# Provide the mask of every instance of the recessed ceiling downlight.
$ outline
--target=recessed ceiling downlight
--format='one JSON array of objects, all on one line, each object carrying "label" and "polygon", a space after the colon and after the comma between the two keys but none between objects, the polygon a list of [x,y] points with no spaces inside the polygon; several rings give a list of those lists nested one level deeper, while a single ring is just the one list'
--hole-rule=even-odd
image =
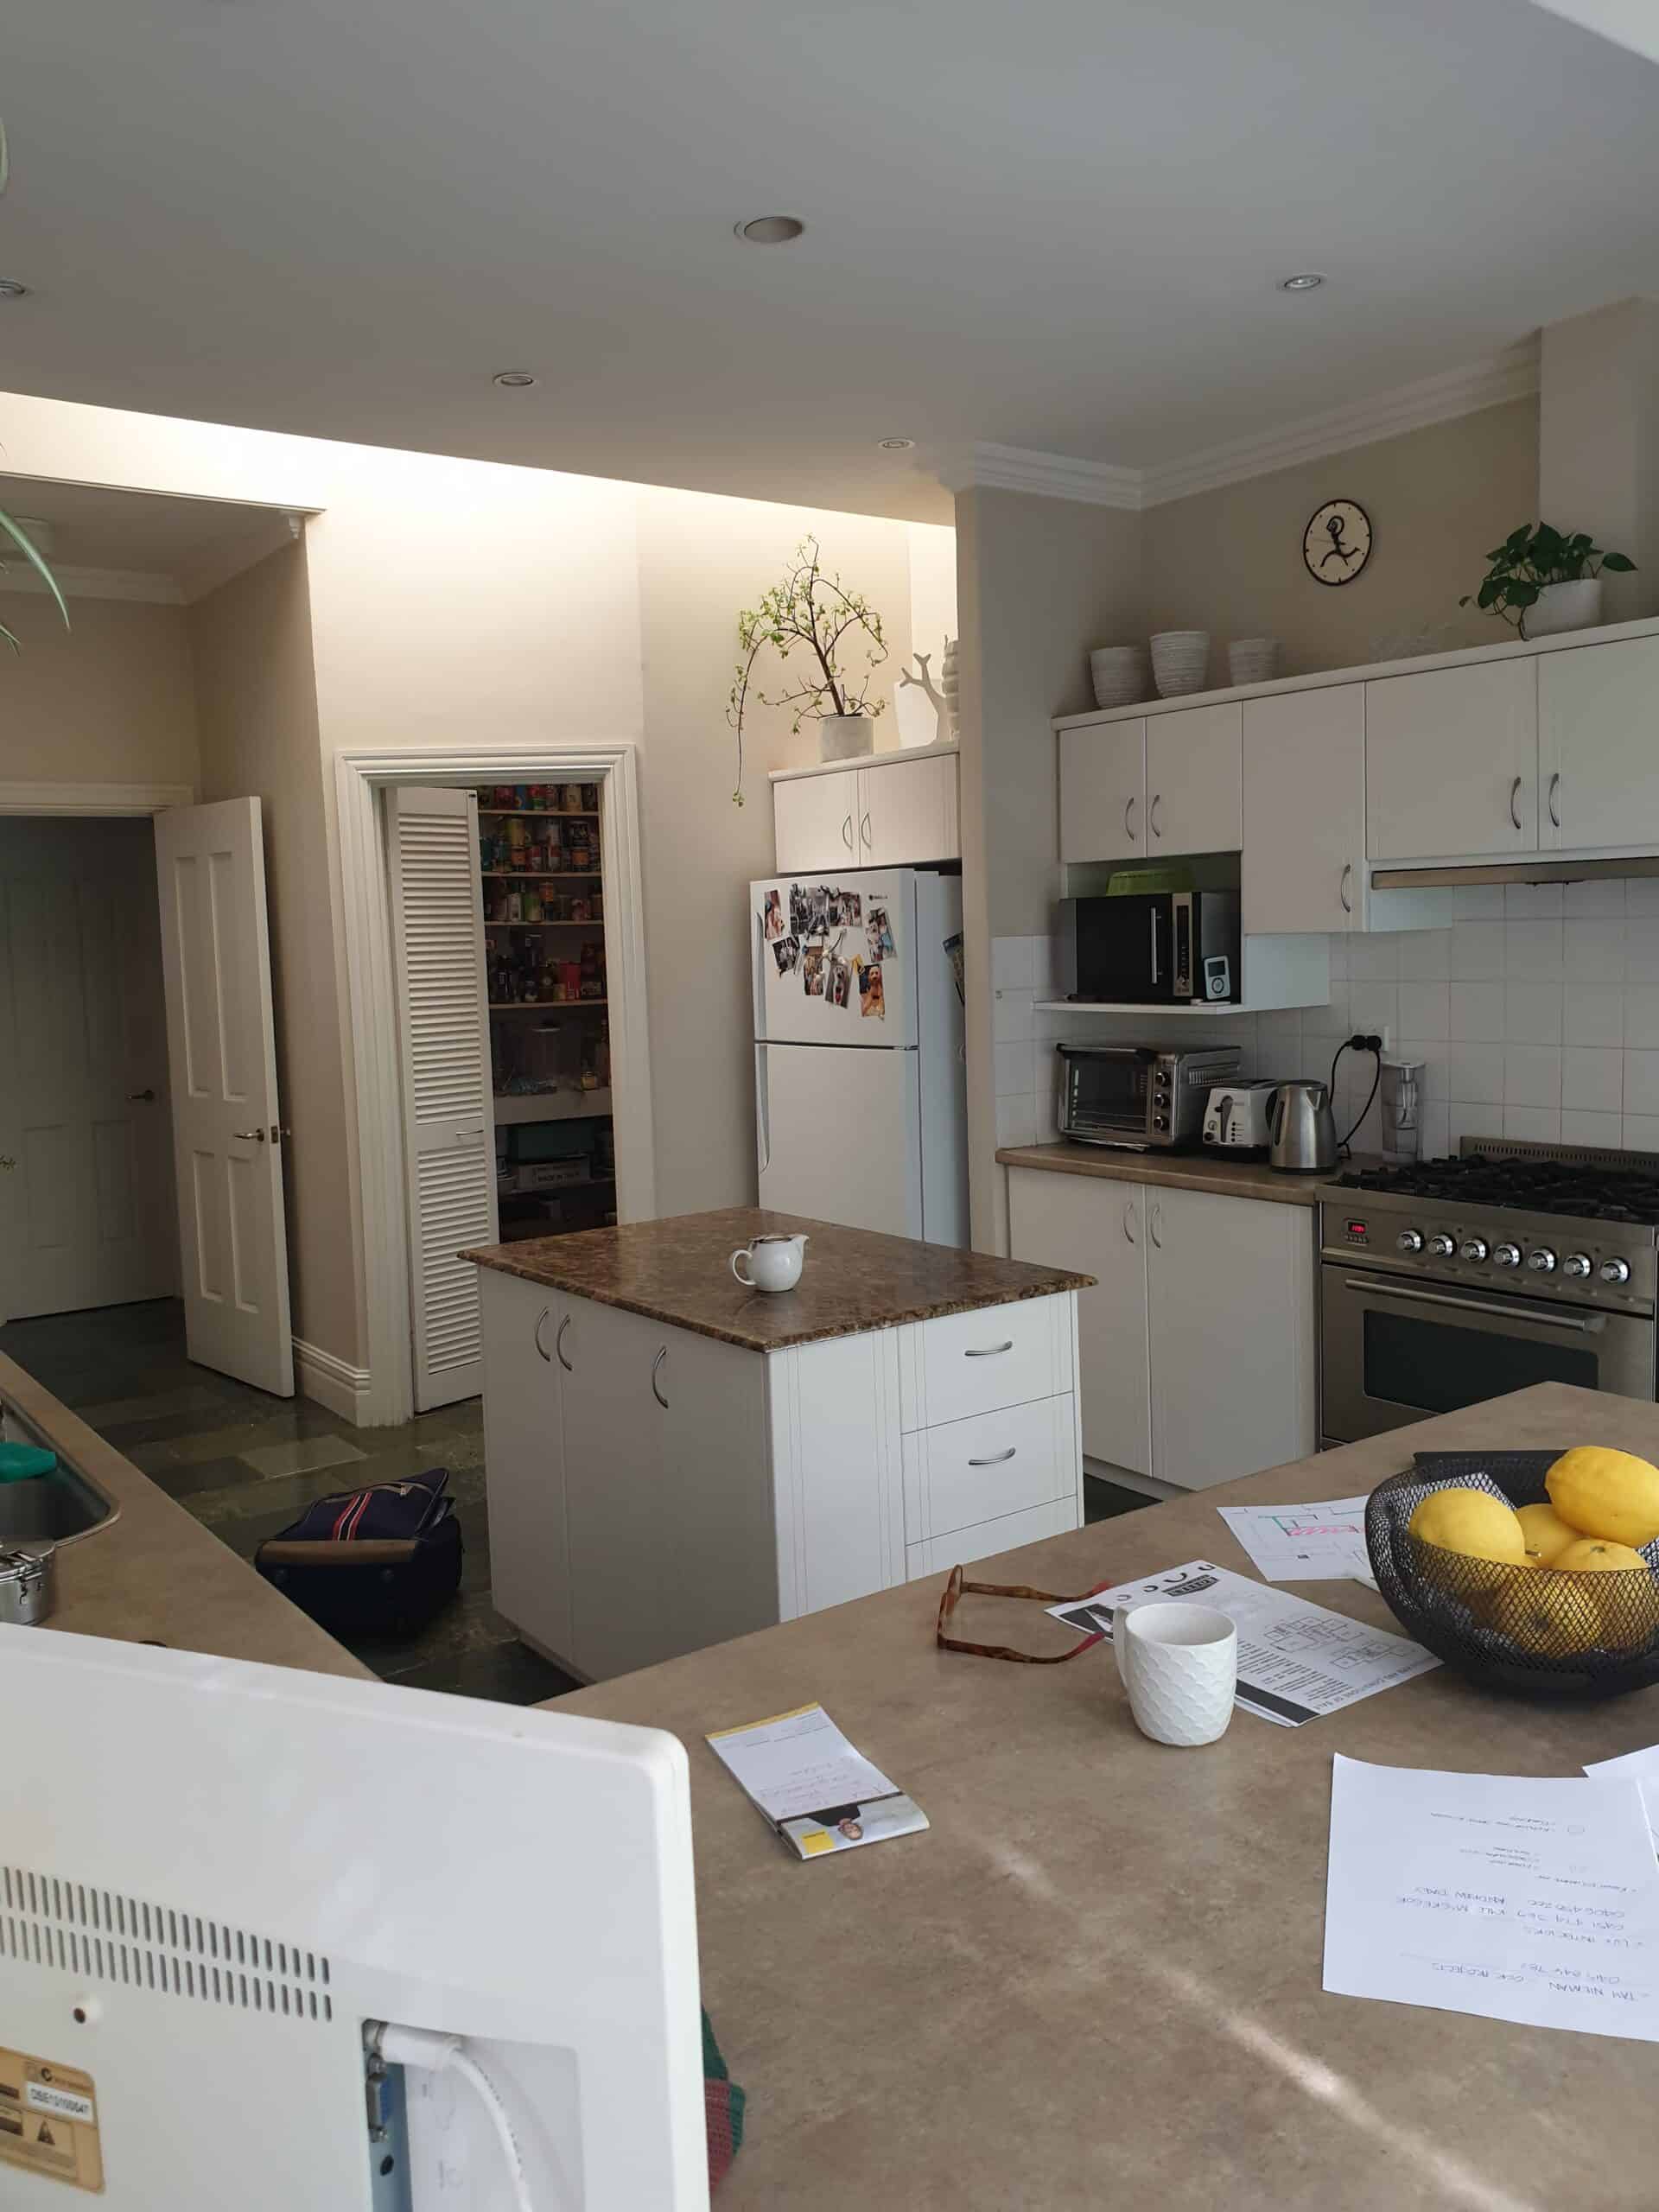
[{"label": "recessed ceiling downlight", "polygon": [[524,370],[505,370],[493,374],[493,382],[498,387],[512,390],[525,389],[536,385],[537,379],[533,373]]},{"label": "recessed ceiling downlight", "polygon": [[801,219],[787,215],[770,215],[734,225],[734,234],[744,241],[762,245],[790,243],[802,235],[806,226]]},{"label": "recessed ceiling downlight", "polygon": [[1285,292],[1296,293],[1311,291],[1322,286],[1325,280],[1322,274],[1313,272],[1303,272],[1290,276],[1280,282],[1279,289]]},{"label": "recessed ceiling downlight", "polygon": [[28,296],[30,288],[20,281],[0,278],[0,300],[17,299]]},{"label": "recessed ceiling downlight", "polygon": [[883,437],[878,441],[878,449],[889,452],[906,451],[913,449],[916,442],[912,438],[902,436]]}]

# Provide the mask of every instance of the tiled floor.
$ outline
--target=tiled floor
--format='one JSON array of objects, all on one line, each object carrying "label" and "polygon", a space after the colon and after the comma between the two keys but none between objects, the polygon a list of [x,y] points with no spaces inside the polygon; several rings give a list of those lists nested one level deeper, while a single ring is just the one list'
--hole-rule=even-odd
[{"label": "tiled floor", "polygon": [[476,1400],[428,1414],[397,1428],[359,1430],[306,1399],[279,1400],[188,1362],[185,1353],[181,1306],[168,1300],[15,1323],[0,1328],[0,1347],[240,1554],[250,1559],[260,1541],[288,1524],[312,1498],[441,1465],[448,1467],[467,1548],[460,1595],[420,1636],[404,1641],[353,1643],[353,1649],[383,1677],[409,1686],[525,1704],[575,1687],[567,1676],[519,1643],[490,1604],[480,1407]]}]

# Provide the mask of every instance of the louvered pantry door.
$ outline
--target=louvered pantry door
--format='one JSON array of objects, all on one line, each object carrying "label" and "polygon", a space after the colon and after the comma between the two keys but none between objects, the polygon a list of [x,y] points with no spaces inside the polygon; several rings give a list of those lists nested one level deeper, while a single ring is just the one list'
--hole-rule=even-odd
[{"label": "louvered pantry door", "polygon": [[476,1268],[455,1256],[461,1248],[495,1242],[498,1236],[489,1041],[476,798],[467,790],[397,788],[387,795],[394,969],[402,1072],[415,1405],[419,1412],[480,1394],[482,1388],[480,1302]]}]

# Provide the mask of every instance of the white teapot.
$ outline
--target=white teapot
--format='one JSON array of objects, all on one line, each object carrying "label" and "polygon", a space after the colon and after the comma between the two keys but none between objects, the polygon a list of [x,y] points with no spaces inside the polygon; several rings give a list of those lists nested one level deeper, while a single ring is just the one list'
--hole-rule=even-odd
[{"label": "white teapot", "polygon": [[803,1274],[807,1235],[770,1233],[757,1236],[749,1246],[741,1248],[731,1255],[731,1271],[743,1286],[768,1294],[785,1292],[795,1287]]}]

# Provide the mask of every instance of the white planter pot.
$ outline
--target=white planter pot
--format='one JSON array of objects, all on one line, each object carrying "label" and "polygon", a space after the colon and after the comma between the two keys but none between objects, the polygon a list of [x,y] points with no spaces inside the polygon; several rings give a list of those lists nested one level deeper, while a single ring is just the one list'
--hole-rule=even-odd
[{"label": "white planter pot", "polygon": [[1151,678],[1148,656],[1146,646],[1132,645],[1096,648],[1090,653],[1091,680],[1097,707],[1109,709],[1144,701],[1148,697]]},{"label": "white planter pot", "polygon": [[820,760],[826,762],[851,759],[874,753],[874,718],[863,715],[831,715],[819,719]]},{"label": "white planter pot", "polygon": [[1231,641],[1227,647],[1230,680],[1234,686],[1243,686],[1271,681],[1278,672],[1279,643],[1272,638],[1256,638]]},{"label": "white planter pot", "polygon": [[1541,587],[1536,602],[1524,612],[1523,635],[1531,639],[1596,626],[1601,620],[1602,579],[1595,577],[1552,583]]},{"label": "white planter pot", "polygon": [[1149,643],[1154,684],[1160,696],[1166,698],[1199,691],[1205,685],[1210,642],[1209,633],[1200,631],[1174,631],[1154,634]]}]

